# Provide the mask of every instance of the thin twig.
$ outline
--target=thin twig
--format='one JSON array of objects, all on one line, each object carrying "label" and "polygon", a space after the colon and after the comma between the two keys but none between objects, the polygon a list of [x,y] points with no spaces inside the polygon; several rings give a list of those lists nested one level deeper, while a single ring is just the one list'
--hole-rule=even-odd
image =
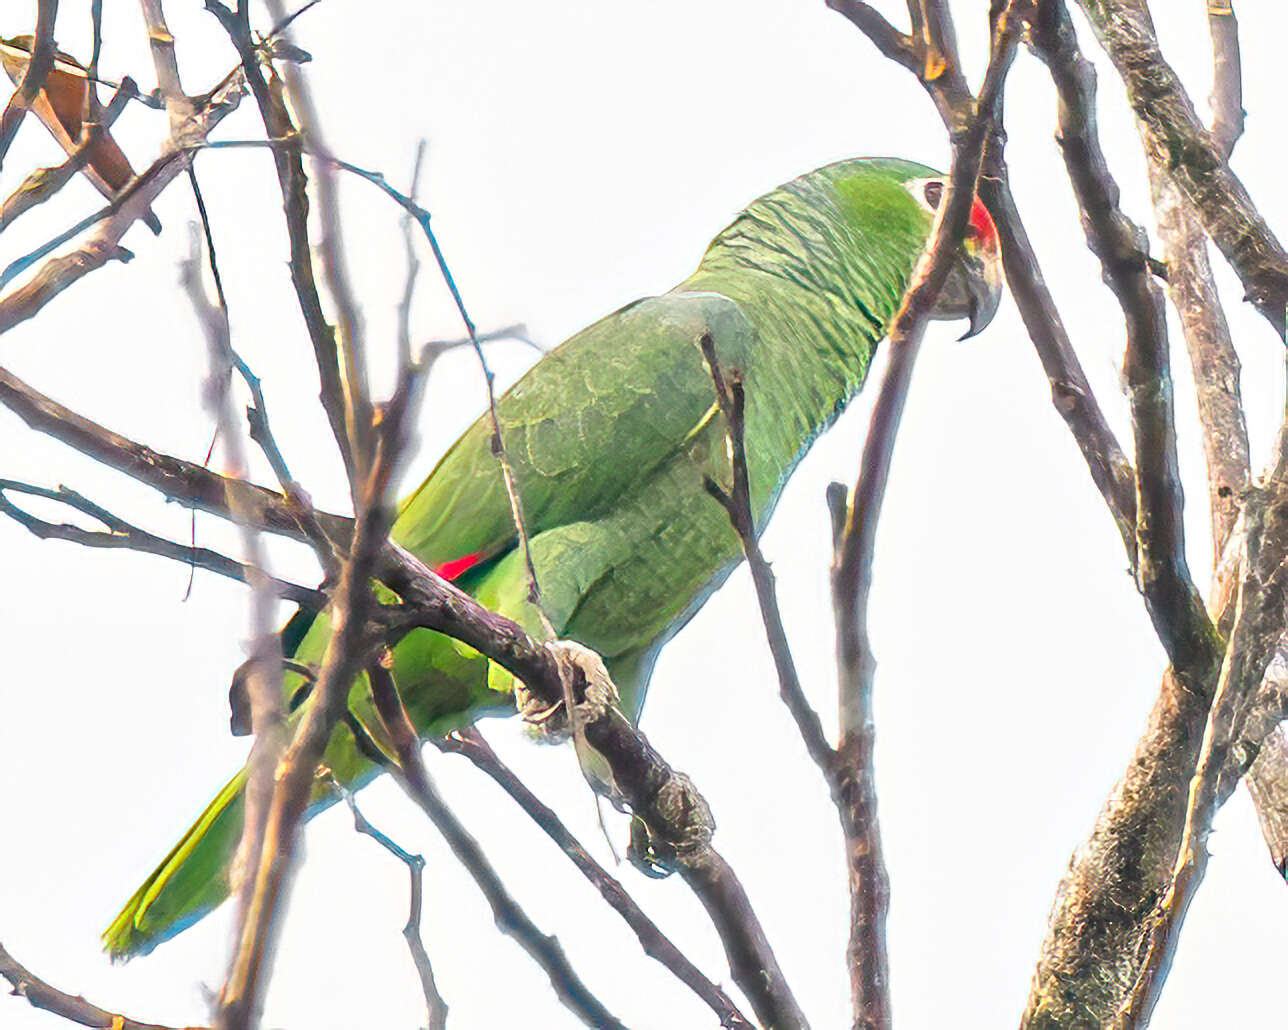
[{"label": "thin twig", "polygon": [[[312,502],[308,494],[292,476],[272,430],[261,382],[228,339],[226,343],[226,357],[251,392],[252,404],[246,411],[250,439],[257,444],[267,459],[284,494],[300,512],[302,525],[326,574],[333,577],[339,571],[335,555],[335,544],[312,514]],[[229,321],[227,300],[219,268],[212,227],[196,174],[195,165],[190,165],[188,173],[204,237],[209,266],[219,308],[225,323]]]},{"label": "thin twig", "polygon": [[528,598],[544,619],[539,581],[532,557],[529,535],[517,483],[503,442],[495,388],[495,378],[486,359],[476,327],[469,315],[459,289],[430,223],[430,213],[410,198],[389,185],[381,173],[368,170],[327,154],[321,155],[328,164],[356,175],[376,186],[397,203],[415,220],[429,244],[437,265],[463,323],[484,375],[488,399],[488,411],[492,430],[491,449],[500,466],[514,525],[524,559],[529,585]]},{"label": "thin twig", "polygon": [[100,105],[96,90],[92,86],[100,81],[98,73],[102,47],[102,0],[91,0],[91,57],[86,70],[88,81],[91,85],[87,92],[90,120],[95,121],[100,119]]},{"label": "thin twig", "polygon": [[353,796],[332,774],[326,778],[344,800],[353,818],[355,831],[370,837],[407,867],[410,881],[408,917],[402,931],[421,985],[426,1007],[428,1030],[445,1030],[449,1007],[439,991],[434,976],[431,963],[420,932],[422,914],[424,855],[409,853],[368,821],[359,809]]},{"label": "thin twig", "polygon": [[[516,479],[505,449],[497,405],[494,375],[487,361],[476,328],[465,307],[463,299],[430,224],[428,213],[407,198],[408,203],[405,207],[415,218],[430,244],[434,257],[459,313],[483,373],[487,390],[489,416],[492,429],[491,450],[499,464],[504,482],[512,518],[522,551],[529,582],[528,599],[544,617],[540,585],[532,555],[529,535]],[[389,195],[396,195],[387,185],[361,170],[347,165],[349,170],[382,186]]]},{"label": "thin twig", "polygon": [[[232,406],[230,392],[233,359],[228,312],[221,284],[218,289],[218,305],[211,305],[199,279],[202,242],[198,227],[191,225],[191,256],[182,264],[181,281],[206,331],[210,372],[206,388],[206,402],[216,423],[225,454],[228,507],[237,525],[250,572],[250,660],[244,671],[254,742],[249,758],[242,833],[230,875],[230,884],[239,901],[239,929],[245,926],[254,897],[255,879],[248,874],[263,849],[277,768],[287,744],[286,714],[281,691],[281,643],[274,629],[276,607],[268,586],[267,559],[258,534],[254,491],[247,485],[248,465],[244,443]],[[201,203],[206,243],[211,240],[208,221]],[[215,271],[214,252],[207,248],[206,257]],[[188,166],[194,191],[200,197],[195,175]]]},{"label": "thin twig", "polygon": [[583,984],[556,938],[541,933],[508,891],[477,842],[447,806],[431,782],[420,752],[420,741],[403,706],[391,673],[379,663],[367,668],[374,704],[397,756],[398,764],[387,768],[412,799],[423,809],[487,899],[499,930],[513,937],[546,973],[560,1001],[589,1027],[620,1028],[624,1027]]},{"label": "thin twig", "polygon": [[331,605],[332,635],[322,667],[302,717],[274,775],[274,787],[260,851],[247,871],[247,898],[230,969],[220,997],[217,1025],[221,1030],[239,1030],[255,1025],[268,979],[288,878],[294,866],[297,840],[317,768],[333,729],[343,713],[350,686],[375,645],[366,631],[368,609],[372,602],[369,585],[392,518],[387,492],[402,445],[408,401],[414,385],[404,377],[376,434],[377,449],[367,467],[371,470],[362,486],[353,537]]},{"label": "thin twig", "polygon": [[[56,402],[0,366],[0,403],[37,431],[53,437],[109,468],[116,469],[176,502],[226,519],[230,518],[226,497],[226,479],[200,464],[157,452],[145,445],[111,431]],[[310,519],[317,520],[329,536],[345,544],[352,533],[353,519],[315,509],[305,514],[296,503],[274,491],[248,483],[255,496],[255,512],[259,529],[308,542],[309,537],[305,527]]]},{"label": "thin twig", "polygon": [[[81,278],[112,260],[127,260],[131,256],[119,242],[130,226],[148,213],[152,202],[187,166],[191,159],[191,146],[175,148],[168,142],[161,155],[125,189],[115,201],[76,227],[73,235],[89,225],[102,223],[80,246],[70,253],[50,259],[29,282],[0,299],[0,334],[33,317],[51,300]],[[240,83],[234,77],[213,94],[191,117],[182,129],[181,136],[189,140],[202,139],[240,102]],[[19,262],[7,269],[3,277],[7,278]],[[48,247],[36,253],[42,256]]]},{"label": "thin twig", "polygon": [[247,23],[217,2],[205,5],[219,20],[239,54],[245,79],[254,96],[268,137],[279,142],[272,149],[285,214],[289,247],[289,265],[297,299],[314,352],[320,386],[320,400],[326,414],[353,492],[356,476],[350,421],[351,412],[337,345],[336,332],[323,311],[313,266],[313,250],[308,221],[307,177],[302,162],[303,144],[285,100],[282,85],[275,75],[271,82],[267,79]]},{"label": "thin twig", "polygon": [[710,333],[705,333],[699,342],[713,380],[719,405],[726,420],[732,467],[732,484],[728,493],[710,477],[704,480],[705,488],[725,510],[740,541],[750,569],[770,648],[780,684],[780,695],[795,722],[807,752],[831,784],[835,752],[826,739],[818,716],[808,701],[801,686],[777,601],[774,575],[760,549],[750,494],[745,445],[745,396],[740,370],[723,370]]},{"label": "thin twig", "polygon": [[592,858],[554,811],[540,801],[500,759],[476,727],[469,727],[445,738],[437,738],[433,742],[441,751],[463,755],[494,780],[553,841],[635,933],[645,953],[660,962],[696,994],[717,1014],[723,1027],[751,1029],[752,1025],[725,992],[707,978],[638,906],[620,882]]},{"label": "thin twig", "polygon": [[183,89],[178,68],[173,37],[165,21],[161,0],[140,0],[141,11],[147,30],[159,91],[164,101],[169,121],[171,136],[179,141],[193,112],[193,103]]},{"label": "thin twig", "polygon": [[22,79],[6,108],[0,123],[0,167],[27,113],[43,88],[47,77],[53,67],[55,58],[54,31],[58,8],[58,0],[38,0],[36,24],[30,58],[24,71]]},{"label": "thin twig", "polygon": [[[412,361],[410,322],[415,286],[420,268],[415,246],[411,213],[405,210],[401,222],[407,270],[403,292],[397,311],[399,365],[408,366]],[[417,195],[422,165],[426,147],[426,142],[422,138],[418,143],[412,171],[408,196],[414,202]]]},{"label": "thin twig", "polygon": [[[518,323],[479,333],[460,307],[459,293],[448,269],[440,262],[440,272],[446,272],[447,283],[472,334],[461,337],[428,341],[422,345],[420,355],[421,362],[434,360],[447,350],[502,340],[515,340],[540,353],[545,353],[547,349],[531,337],[525,323]],[[397,203],[404,211],[403,225],[417,224],[426,235],[437,256],[441,256],[430,228],[430,213],[417,203],[414,195],[403,194],[388,184],[382,173],[366,169],[328,153],[323,153],[308,149],[307,153],[317,162],[352,174],[376,186]],[[204,150],[261,149],[274,149],[289,141],[269,139],[265,140],[224,140],[195,144]],[[399,307],[400,331],[400,349],[415,276],[410,275]],[[419,269],[413,250],[408,249],[409,267]]]},{"label": "thin twig", "polygon": [[[343,231],[339,210],[339,190],[318,114],[304,71],[297,62],[287,61],[283,75],[289,107],[297,116],[297,129],[301,147],[318,157],[313,166],[317,200],[319,233],[317,247],[324,280],[336,307],[336,321],[350,436],[358,456],[368,451],[372,417],[363,322],[351,284],[345,254]],[[290,19],[281,0],[265,0],[268,11],[279,27],[279,36],[286,44],[291,44]],[[245,3],[238,5],[241,28],[250,38]]]},{"label": "thin twig", "polygon": [[[75,491],[63,486],[55,490],[7,479],[0,479],[0,512],[22,525],[38,538],[63,540],[94,548],[123,549],[164,557],[245,583],[252,577],[247,565],[207,548],[184,545],[159,537],[129,523]],[[107,526],[107,532],[91,530],[70,523],[53,523],[35,516],[16,505],[5,495],[11,492],[44,499],[67,505]],[[325,606],[325,596],[319,591],[269,576],[265,585],[274,595],[308,607]]]},{"label": "thin twig", "polygon": [[[530,337],[526,323],[514,323],[507,326],[477,334],[478,343],[486,343],[504,340],[511,340],[521,343],[541,354],[547,353],[546,348]],[[474,341],[469,336],[427,341],[422,346],[421,361],[432,360],[450,350],[466,346],[472,346]]]}]

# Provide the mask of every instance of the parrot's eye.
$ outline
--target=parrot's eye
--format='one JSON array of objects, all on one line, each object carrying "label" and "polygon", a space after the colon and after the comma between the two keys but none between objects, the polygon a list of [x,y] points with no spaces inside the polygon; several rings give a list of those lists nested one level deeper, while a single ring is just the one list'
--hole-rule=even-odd
[{"label": "parrot's eye", "polygon": [[944,188],[942,181],[932,180],[925,183],[923,187],[923,191],[924,199],[931,209],[937,209],[941,200]]}]

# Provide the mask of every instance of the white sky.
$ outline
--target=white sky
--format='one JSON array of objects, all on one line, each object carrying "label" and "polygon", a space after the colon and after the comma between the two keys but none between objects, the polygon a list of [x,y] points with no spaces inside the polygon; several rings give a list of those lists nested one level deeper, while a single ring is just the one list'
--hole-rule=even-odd
[{"label": "white sky", "polygon": [[[1057,881],[1142,730],[1164,663],[1108,515],[1060,418],[1010,300],[985,336],[958,346],[956,325],[932,331],[912,392],[882,524],[874,599],[881,817],[894,893],[889,926],[894,1004],[900,1027],[992,1028],[1017,1022]],[[821,3],[783,0],[383,4],[328,0],[298,22],[329,141],[339,155],[405,183],[418,137],[430,141],[423,195],[472,313],[482,329],[521,320],[548,345],[633,298],[663,291],[691,270],[707,241],[744,203],[789,177],[846,155],[895,154],[944,165],[941,125],[916,84]],[[226,964],[230,915],[222,910],[144,960],[113,969],[98,950],[98,933],[246,752],[226,731],[226,688],[247,628],[242,588],[202,574],[185,604],[186,569],[158,559],[45,543],[0,520],[0,641],[9,667],[0,732],[0,785],[8,811],[0,869],[0,940],[43,978],[137,1019],[201,1023]],[[642,725],[659,750],[700,785],[720,822],[716,843],[740,874],[815,1028],[847,1024],[846,896],[836,817],[779,701],[748,577],[740,571],[661,657]],[[135,261],[99,270],[0,342],[0,363],[71,406],[157,448],[201,460],[212,429],[199,401],[206,346],[175,280],[193,200],[179,183],[156,205],[166,233],[130,232]],[[311,825],[265,1016],[270,1027],[419,1026],[422,1002],[399,931],[406,914],[406,873],[335,810]],[[267,154],[233,150],[198,161],[229,292],[235,343],[263,379],[276,430],[295,473],[323,506],[341,507],[345,487],[318,407],[308,345],[288,284],[278,189]],[[467,762],[425,751],[431,769],[537,924],[559,936],[588,985],[630,1027],[715,1026],[711,1013],[654,962],[529,821]],[[1154,1025],[1164,1028],[1281,1025],[1288,891],[1272,870],[1243,792],[1218,817],[1209,876],[1193,907]],[[360,795],[367,817],[428,859],[424,931],[454,1028],[573,1025],[533,963],[495,929],[473,884],[391,783]],[[1120,439],[1130,440],[1118,375],[1121,319],[1085,248],[1052,133],[1055,100],[1044,68],[1022,52],[1008,83],[1007,116],[1015,191],[1074,342]],[[806,689],[830,722],[834,704],[825,483],[853,477],[867,414],[862,399],[815,448],[792,482],[765,539]],[[1248,127],[1234,163],[1273,226],[1288,225],[1282,180],[1280,50],[1288,18],[1275,4],[1241,8]],[[187,513],[0,415],[0,476],[71,486],[155,531],[186,539]],[[364,182],[344,186],[349,249],[373,347],[389,355],[403,268],[396,209]],[[514,724],[489,721],[486,734],[604,862],[611,862],[569,750],[532,747]],[[1264,458],[1283,395],[1281,346],[1218,263],[1240,352],[1256,457]],[[468,354],[443,361],[427,399],[410,487],[482,406],[481,377]],[[679,879],[654,883],[622,869],[633,894],[713,979],[729,980],[716,937]],[[189,90],[207,89],[235,59],[201,4],[171,0],[167,11]],[[1205,486],[1186,365],[1177,346],[1177,396],[1193,570],[1203,579],[1210,564]],[[1117,79],[1101,61],[1102,132],[1132,216],[1149,220],[1141,157]],[[1211,68],[1203,4],[1168,5],[1162,42],[1204,112]],[[5,234],[3,261],[25,252],[99,203],[80,181]],[[154,81],[136,6],[109,7],[103,73]],[[444,289],[427,268],[413,317],[418,338],[459,335]],[[9,156],[0,185],[6,194],[32,166],[58,159],[52,141],[31,121]],[[136,106],[117,131],[137,167],[155,154],[165,120]],[[63,0],[57,41],[79,57],[88,55],[88,0]],[[962,5],[961,39],[976,80],[986,53],[983,5]],[[0,1026],[39,1030],[61,1022],[0,997]],[[533,359],[519,344],[498,344],[489,355],[506,383]],[[219,134],[242,139],[261,131],[249,100]],[[275,550],[275,572],[309,577],[301,547]],[[30,32],[30,11],[6,4],[0,33]],[[200,543],[236,547],[213,517],[199,518]]]}]

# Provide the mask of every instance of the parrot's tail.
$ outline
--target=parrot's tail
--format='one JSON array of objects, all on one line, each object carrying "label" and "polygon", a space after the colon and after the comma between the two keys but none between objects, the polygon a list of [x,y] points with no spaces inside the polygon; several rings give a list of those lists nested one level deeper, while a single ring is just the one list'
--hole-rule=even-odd
[{"label": "parrot's tail", "polygon": [[243,792],[246,776],[244,768],[232,778],[158,867],[141,886],[102,935],[105,949],[114,960],[124,960],[150,952],[156,945],[180,932],[222,902],[229,893],[227,873],[241,834],[243,819]]}]

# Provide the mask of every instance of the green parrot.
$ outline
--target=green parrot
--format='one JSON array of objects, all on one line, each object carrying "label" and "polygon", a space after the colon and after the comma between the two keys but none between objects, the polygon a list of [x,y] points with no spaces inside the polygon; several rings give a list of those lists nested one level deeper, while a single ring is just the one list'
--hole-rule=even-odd
[{"label": "green parrot", "polygon": [[[745,433],[750,490],[757,527],[763,527],[791,470],[859,388],[925,243],[945,187],[943,176],[925,166],[898,159],[852,159],[812,171],[755,200],[715,237],[694,274],[669,292],[634,302],[591,325],[542,358],[497,404],[501,430],[527,518],[544,611],[557,635],[584,643],[604,657],[629,715],[638,715],[656,655],[731,572],[743,554],[725,512],[703,489],[704,477],[730,482],[724,422],[698,341],[709,333],[723,368],[740,370],[746,387]],[[391,538],[487,606],[539,634],[546,632],[528,597],[527,579],[499,466],[490,449],[491,423],[483,416],[457,440],[422,485],[400,506]],[[229,893],[228,870],[242,826],[244,771],[236,773],[103,934],[106,950],[116,959],[146,953],[220,904]],[[423,737],[445,734],[490,711],[514,710],[511,676],[466,645],[430,631],[416,630],[393,649],[393,671],[411,718]],[[934,313],[941,318],[969,317],[971,336],[990,321],[1000,300],[1001,276],[997,232],[985,207],[974,200],[968,235]],[[356,790],[381,770],[361,752],[349,727],[339,725],[324,758],[337,780]],[[286,651],[301,665],[319,664],[330,633],[325,613],[300,633],[284,633]],[[367,683],[361,677],[349,694],[350,711],[366,726],[378,726]],[[335,802],[334,788],[318,782],[309,815]],[[299,673],[287,672],[284,689],[296,702],[307,693]]]}]

